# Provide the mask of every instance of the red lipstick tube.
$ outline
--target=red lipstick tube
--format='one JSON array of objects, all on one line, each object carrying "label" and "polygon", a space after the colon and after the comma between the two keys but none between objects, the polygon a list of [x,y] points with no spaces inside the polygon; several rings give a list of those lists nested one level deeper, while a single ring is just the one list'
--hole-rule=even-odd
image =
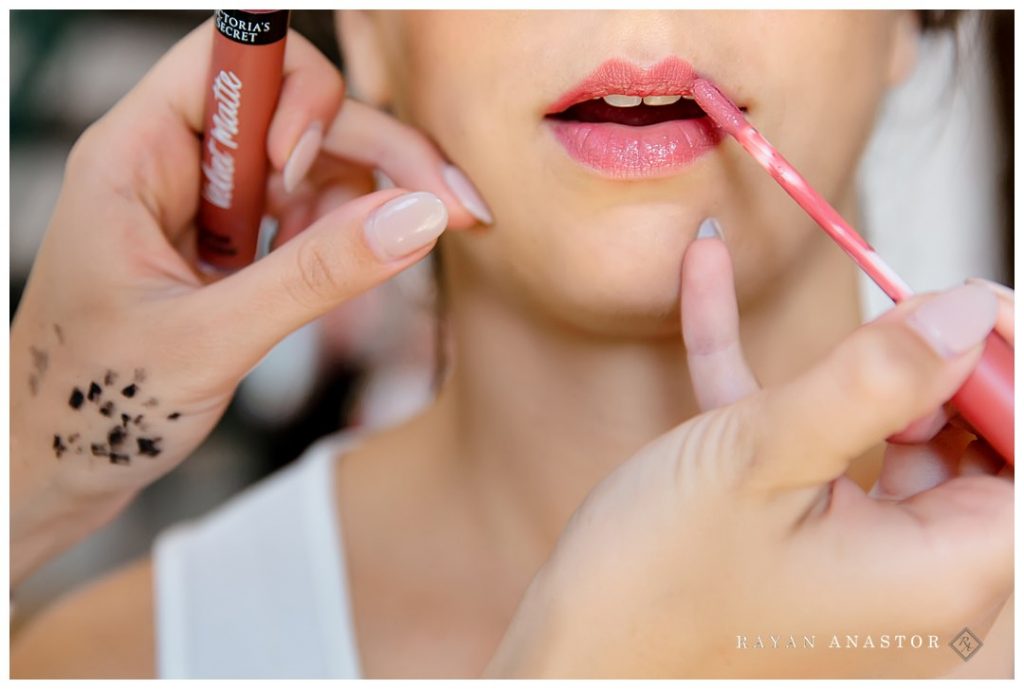
[{"label": "red lipstick tube", "polygon": [[220,273],[232,272],[253,262],[256,253],[259,229],[264,213],[268,161],[266,147],[267,130],[276,107],[282,80],[285,47],[290,11],[218,10],[215,15],[212,57],[207,82],[202,150],[200,202],[197,220],[197,238],[200,267],[207,272]]}]

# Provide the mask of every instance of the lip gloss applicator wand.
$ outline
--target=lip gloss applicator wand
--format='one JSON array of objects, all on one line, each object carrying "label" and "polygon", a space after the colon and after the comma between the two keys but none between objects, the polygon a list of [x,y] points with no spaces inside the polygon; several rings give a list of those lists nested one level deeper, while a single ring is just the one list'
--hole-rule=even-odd
[{"label": "lip gloss applicator wand", "polygon": [[[840,215],[747,120],[739,108],[709,80],[698,77],[691,86],[694,98],[711,120],[735,139],[894,302],[898,303],[913,294],[912,290],[881,258],[874,250]],[[1014,352],[1009,343],[996,332],[991,332],[987,338],[982,356],[974,370],[953,398],[954,405],[962,417],[1010,464],[1014,464]]]}]

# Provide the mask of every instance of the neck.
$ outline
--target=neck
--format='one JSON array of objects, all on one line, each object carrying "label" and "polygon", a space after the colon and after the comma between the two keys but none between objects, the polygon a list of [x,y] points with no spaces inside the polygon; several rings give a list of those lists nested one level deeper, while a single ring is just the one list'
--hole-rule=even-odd
[{"label": "neck", "polygon": [[[553,329],[476,285],[459,284],[459,267],[452,264],[450,317],[455,355],[451,373],[438,400],[423,419],[444,435],[439,456],[455,477],[494,541],[511,550],[505,554],[532,571],[546,558],[573,511],[604,476],[649,441],[698,412],[690,386],[680,337],[643,340],[610,340]],[[860,322],[856,269],[823,235],[816,235],[793,270],[741,310],[741,331],[748,360],[762,384],[769,385],[789,379],[823,355]]]}]

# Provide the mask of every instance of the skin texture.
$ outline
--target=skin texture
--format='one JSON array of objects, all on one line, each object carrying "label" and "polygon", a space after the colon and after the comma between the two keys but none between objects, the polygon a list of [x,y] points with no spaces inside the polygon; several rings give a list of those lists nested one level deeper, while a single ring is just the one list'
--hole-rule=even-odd
[{"label": "skin texture", "polygon": [[[827,197],[851,208],[853,170],[886,89],[906,72],[914,26],[898,13],[643,12],[455,13],[382,13],[364,19],[380,34],[378,55],[366,54],[357,40],[349,51],[353,89],[386,96],[382,102],[429,133],[481,188],[498,221],[490,233],[445,242],[456,271],[487,276],[490,289],[531,315],[539,312],[588,332],[627,337],[674,333],[679,257],[701,218],[716,215],[727,231],[736,266],[738,295],[744,307],[781,283],[817,246],[820,232],[734,145],[671,179],[630,184],[601,179],[569,160],[540,119],[547,107],[606,58],[617,57],[646,65],[676,53],[722,85],[734,99],[749,106],[749,115]],[[388,74],[362,74],[363,64],[389,65]],[[493,50],[495,40],[516,49]],[[571,40],[575,35],[600,38],[585,42]],[[376,77],[387,84],[365,84]]]},{"label": "skin texture", "polygon": [[[749,116],[846,216],[856,221],[852,174],[881,98],[912,66],[915,25],[909,13],[349,13],[338,17],[353,92],[425,132],[435,144],[348,101],[327,131],[326,151],[294,195],[286,198],[272,178],[270,195],[290,237],[347,236],[344,200],[368,191],[368,166],[379,163],[400,186],[431,189],[446,201],[454,230],[475,221],[437,180],[441,152],[469,175],[493,213],[495,224],[442,238],[454,364],[437,402],[418,418],[367,440],[337,463],[335,477],[363,669],[368,676],[579,675],[663,676],[792,674],[787,655],[728,658],[714,640],[787,628],[920,626],[989,628],[1011,589],[1007,514],[1013,491],[981,454],[957,448],[942,480],[971,467],[982,475],[924,499],[923,519],[946,513],[958,517],[932,527],[953,553],[935,568],[935,551],[906,526],[910,508],[877,506],[851,481],[835,482],[848,469],[865,490],[879,477],[883,439],[937,408],[969,368],[975,350],[952,362],[936,362],[892,315],[883,328],[846,340],[859,323],[855,269],[752,162],[728,145],[671,179],[611,183],[573,164],[547,133],[540,117],[547,105],[607,57],[646,63],[679,53],[749,107]],[[145,565],[113,576],[108,586],[76,593],[30,625],[11,653],[15,676],[91,675],[113,672],[91,649],[61,648],[63,667],[48,661],[75,623],[106,634],[152,627]],[[262,344],[402,267],[358,262],[276,308]],[[807,674],[933,676],[950,671],[948,648],[943,657],[804,658]],[[37,286],[27,294],[12,343],[16,371],[32,372],[31,347],[50,329],[56,296]],[[23,532],[45,534],[68,494],[42,491],[53,471],[25,449],[27,480],[15,481],[19,505],[50,505]],[[849,571],[866,563],[890,563],[865,581],[892,582],[896,599],[915,581],[938,572],[904,617],[890,618]],[[292,131],[271,157],[278,171],[313,111],[333,121],[308,67],[292,83]],[[127,351],[109,359],[109,348],[51,364],[47,374],[65,386],[90,366],[137,365]],[[71,483],[88,497],[72,515],[90,514],[87,531],[131,496],[124,491],[91,492]],[[907,497],[935,486],[935,472],[893,472],[880,474],[889,496]],[[847,447],[828,450],[817,430],[846,423],[839,409],[871,417]],[[201,400],[207,429],[246,368],[236,362]],[[1009,673],[1004,630],[968,666],[973,675]],[[738,327],[686,306],[687,295],[700,294],[738,312]],[[183,363],[169,356],[150,381],[170,400]],[[737,484],[753,454],[775,457],[764,483]],[[701,218],[718,216],[726,238],[691,243]],[[235,306],[240,300],[222,282],[192,300]],[[717,373],[701,344],[719,340],[734,354]],[[712,618],[718,623],[705,645],[682,652],[683,640]],[[927,442],[935,430],[914,437],[922,468],[939,454]],[[782,401],[818,398],[824,380],[829,402],[798,410]],[[810,590],[834,604],[828,616],[804,605]],[[51,247],[37,270],[53,277],[62,253]],[[70,234],[76,225],[60,206],[51,232]],[[193,310],[167,322],[185,334],[195,330]],[[849,561],[819,556],[837,543],[850,543]],[[732,446],[708,431],[724,424],[738,429]],[[194,45],[178,50],[181,63],[204,64]],[[142,649],[137,664],[116,672],[152,673]],[[216,352],[198,352],[185,360],[206,362],[216,372]],[[163,333],[173,352],[195,339]],[[106,604],[124,608],[124,619],[95,614]],[[977,524],[994,525],[982,540],[964,537]],[[849,387],[834,386],[832,376],[859,371]],[[24,422],[22,439],[53,436]],[[179,436],[177,462],[198,441]],[[769,573],[761,580],[721,574],[743,570]],[[264,273],[245,284],[278,285]],[[89,321],[64,326],[69,340]],[[732,597],[735,607],[699,608]],[[967,580],[971,595],[949,602]],[[841,353],[812,368],[842,341]],[[666,558],[664,543],[683,544]],[[842,579],[837,590],[814,585]],[[594,624],[600,614],[621,624]],[[837,484],[845,503],[831,502]]]}]

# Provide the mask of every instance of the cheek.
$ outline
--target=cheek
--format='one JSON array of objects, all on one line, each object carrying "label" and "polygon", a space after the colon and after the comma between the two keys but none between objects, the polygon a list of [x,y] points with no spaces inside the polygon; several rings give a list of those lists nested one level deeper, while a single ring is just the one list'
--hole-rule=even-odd
[{"label": "cheek", "polygon": [[[735,47],[747,63],[760,65],[758,75],[761,80],[758,99],[752,106],[752,122],[818,190],[845,214],[855,210],[855,172],[887,87],[886,78],[892,38],[893,14],[873,12],[776,12],[767,13],[739,13],[743,20],[753,22],[737,33],[764,36],[765,40]],[[723,211],[726,233],[733,226],[730,244],[736,266],[737,291],[740,299],[753,298],[794,267],[811,242],[827,242],[819,230],[772,179],[733,145],[725,153],[730,168],[728,206]]]},{"label": "cheek", "polygon": [[872,129],[877,111],[887,88],[886,80],[892,45],[893,14],[886,12],[813,12],[792,13],[792,17],[774,23],[779,38],[770,42],[774,49],[762,48],[757,58],[764,67],[766,96],[771,99],[757,125],[823,194],[832,197],[847,185]]},{"label": "cheek", "polygon": [[538,120],[530,110],[528,99],[516,99],[515,94],[524,88],[521,50],[495,50],[493,43],[517,46],[503,12],[423,12],[403,21],[397,39],[402,41],[400,67],[402,85],[396,92],[395,109],[398,115],[428,135],[440,148],[446,157],[462,169],[480,190],[498,218],[513,216],[513,208],[535,177],[537,171],[530,169],[529,151],[534,150],[541,132]]},{"label": "cheek", "polygon": [[[530,87],[522,56],[544,54],[524,47],[492,25],[487,32],[472,19],[427,12],[420,25],[408,24],[403,33],[403,85],[397,90],[399,114],[429,134],[478,187],[498,220],[494,228],[445,236],[450,269],[462,273],[474,289],[494,291],[587,328],[645,333],[675,329],[680,259],[700,220],[711,214],[721,219],[736,266],[737,291],[742,301],[752,299],[791,269],[818,231],[789,198],[734,145],[728,145],[717,165],[652,190],[646,199],[618,196],[613,186],[558,176],[544,164],[538,152],[545,150],[547,134],[533,111],[513,97],[518,88]],[[849,190],[853,172],[883,92],[887,26],[875,15],[838,13],[737,13],[748,26],[734,26],[730,35],[765,38],[726,45],[734,56],[737,73],[757,64],[758,94],[755,123],[822,193],[835,202]],[[500,51],[488,47],[491,41],[506,41],[519,49]]]}]

